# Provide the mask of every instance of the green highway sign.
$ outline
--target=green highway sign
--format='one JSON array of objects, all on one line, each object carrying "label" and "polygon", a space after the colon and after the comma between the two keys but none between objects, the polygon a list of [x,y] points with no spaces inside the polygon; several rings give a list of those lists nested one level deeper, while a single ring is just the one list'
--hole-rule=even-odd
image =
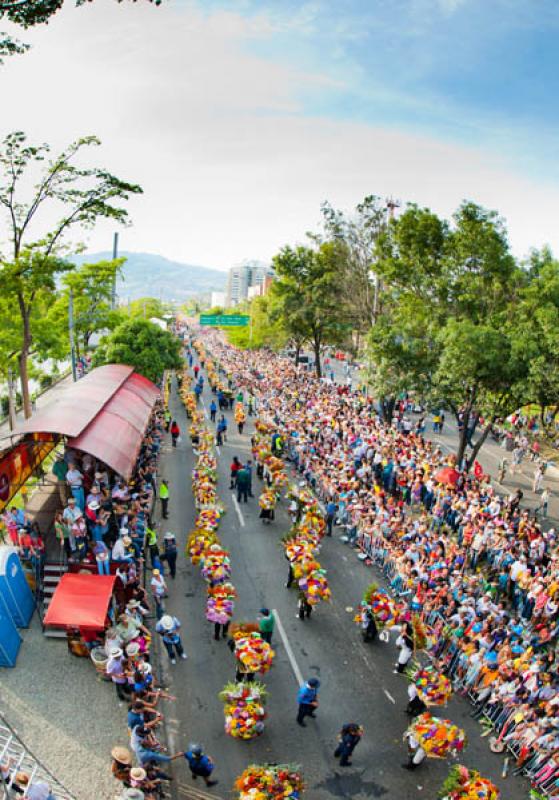
[{"label": "green highway sign", "polygon": [[251,318],[247,315],[206,315],[202,314],[199,318],[199,324],[213,326],[247,326]]}]

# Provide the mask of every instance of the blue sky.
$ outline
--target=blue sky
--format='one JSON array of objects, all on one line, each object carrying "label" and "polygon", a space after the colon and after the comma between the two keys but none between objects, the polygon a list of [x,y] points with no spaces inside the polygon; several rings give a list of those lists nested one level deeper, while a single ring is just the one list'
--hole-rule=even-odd
[{"label": "blue sky", "polygon": [[[49,141],[57,149],[76,137],[94,132],[103,141],[94,161],[143,186],[144,194],[129,203],[133,224],[121,233],[122,249],[160,253],[170,258],[224,269],[245,258],[270,259],[284,244],[300,242],[320,225],[320,205],[325,199],[348,213],[369,193],[420,204],[448,219],[464,198],[500,212],[506,220],[514,253],[523,257],[531,247],[549,244],[559,255],[559,166],[557,135],[559,0],[233,0],[166,0],[160,5],[99,0],[76,7],[68,0],[49,25],[24,32],[33,49],[24,56],[11,59],[0,70],[0,90],[5,110],[1,135],[13,129],[26,130],[33,141]],[[113,228],[107,221],[83,238],[91,250],[109,249]]]},{"label": "blue sky", "polygon": [[445,139],[494,147],[542,177],[557,177],[557,165],[549,161],[557,155],[556,126],[559,121],[559,51],[556,44],[559,31],[559,2],[555,0],[332,0],[312,2],[261,2],[257,0],[212,0],[204,5],[209,9],[227,9],[253,19],[268,18],[271,27],[270,36],[247,44],[253,51],[266,58],[329,76],[336,85],[303,97],[305,113],[389,125],[401,129],[433,133]]}]

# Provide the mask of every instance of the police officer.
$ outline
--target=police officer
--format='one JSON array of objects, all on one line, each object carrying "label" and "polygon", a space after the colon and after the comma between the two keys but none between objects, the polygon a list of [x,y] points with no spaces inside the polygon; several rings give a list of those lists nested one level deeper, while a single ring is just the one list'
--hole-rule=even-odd
[{"label": "police officer", "polygon": [[164,551],[160,558],[166,562],[169,568],[169,572],[172,579],[174,580],[176,576],[176,565],[178,549],[177,546],[175,536],[172,532],[167,532],[164,537]]},{"label": "police officer", "polygon": [[318,690],[320,686],[320,681],[316,678],[311,678],[304,684],[300,688],[297,695],[298,708],[298,712],[296,720],[301,727],[306,727],[304,720],[305,716],[315,717],[315,710],[318,706]]},{"label": "police officer", "polygon": [[191,771],[192,780],[202,777],[207,787],[213,786],[217,784],[218,780],[211,780],[210,776],[214,768],[214,764],[211,758],[203,753],[202,745],[192,744],[188,751],[184,752],[184,756],[188,763]]}]

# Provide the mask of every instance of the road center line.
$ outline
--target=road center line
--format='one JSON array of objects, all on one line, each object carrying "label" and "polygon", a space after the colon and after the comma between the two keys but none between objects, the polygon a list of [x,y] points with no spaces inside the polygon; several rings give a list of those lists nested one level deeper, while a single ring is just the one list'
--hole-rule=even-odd
[{"label": "road center line", "polygon": [[287,654],[293,672],[299,686],[303,686],[304,682],[303,677],[295,658],[280,617],[277,610],[273,608],[273,614],[275,618],[278,630]]},{"label": "road center line", "polygon": [[216,445],[216,450],[219,456],[220,455],[221,455],[220,445]]},{"label": "road center line", "polygon": [[239,519],[240,525],[245,528],[245,521],[242,512],[240,508],[236,497],[235,494],[231,494],[232,498],[235,509]]},{"label": "road center line", "polygon": [[396,704],[396,702],[395,700],[389,692],[385,689],[383,689],[383,691],[387,698],[394,704]]}]

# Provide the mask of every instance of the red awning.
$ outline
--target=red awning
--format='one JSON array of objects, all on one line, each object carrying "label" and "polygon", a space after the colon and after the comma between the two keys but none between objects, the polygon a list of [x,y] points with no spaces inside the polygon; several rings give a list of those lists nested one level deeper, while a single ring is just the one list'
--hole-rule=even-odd
[{"label": "red awning", "polygon": [[115,581],[115,576],[65,573],[56,589],[44,619],[44,624],[59,627],[76,627],[100,630],[104,628]]},{"label": "red awning", "polygon": [[159,394],[157,387],[130,367],[122,365],[107,365],[93,370],[85,377],[65,390],[56,401],[39,412],[16,429],[15,434],[42,433],[55,433],[67,436],[69,446],[95,456],[127,480],[132,473],[152,409]]}]

